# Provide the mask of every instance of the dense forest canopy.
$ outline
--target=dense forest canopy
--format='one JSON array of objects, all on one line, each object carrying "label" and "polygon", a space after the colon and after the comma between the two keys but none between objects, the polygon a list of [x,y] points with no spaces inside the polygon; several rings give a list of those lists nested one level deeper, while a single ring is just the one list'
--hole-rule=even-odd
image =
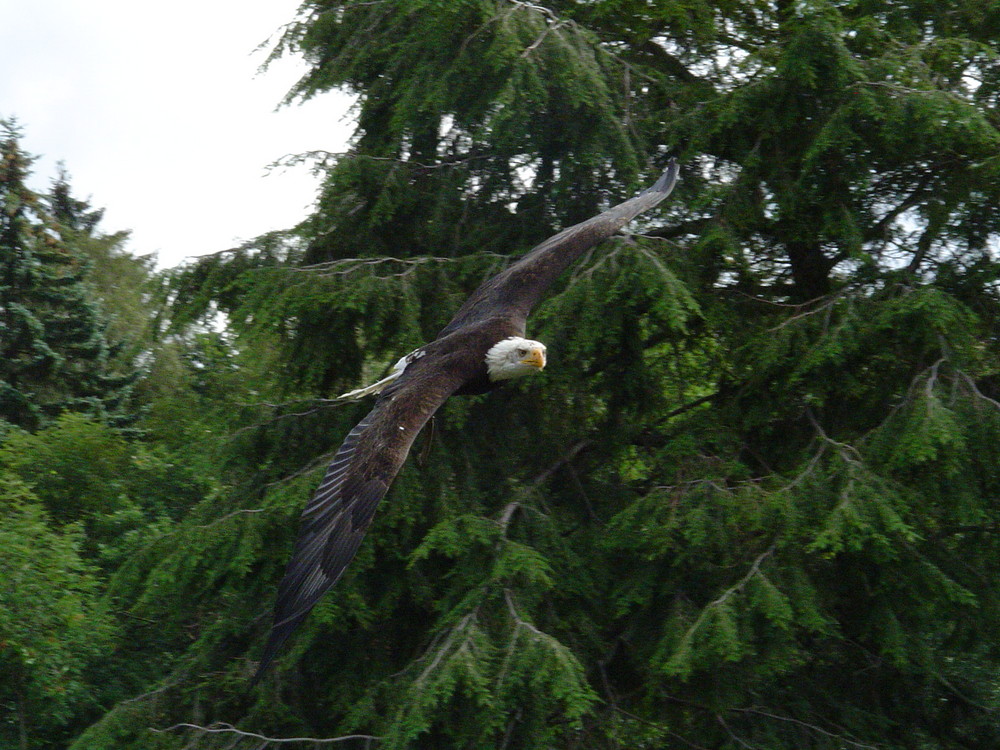
[{"label": "dense forest canopy", "polygon": [[[300,225],[161,273],[121,250],[122,235],[102,233],[99,211],[73,197],[66,174],[43,196],[23,186],[30,161],[7,126],[0,177],[0,418],[0,539],[10,565],[0,567],[0,745],[23,748],[250,748],[318,745],[357,748],[699,748],[919,750],[1000,747],[1000,583],[1000,212],[1000,8],[987,1],[799,0],[528,2],[517,0],[306,1],[272,53],[299,56],[310,66],[288,102],[345,89],[356,96],[354,137],[348,152],[302,154],[323,178],[314,212]],[[560,280],[529,322],[528,334],[550,348],[546,373],[494,395],[451,400],[420,437],[347,574],[316,608],[261,685],[250,686],[300,512],[331,454],[369,406],[333,402],[334,395],[382,376],[399,356],[433,337],[477,284],[540,240],[647,185],[671,155],[680,157],[683,178],[670,201],[586,257]]]}]

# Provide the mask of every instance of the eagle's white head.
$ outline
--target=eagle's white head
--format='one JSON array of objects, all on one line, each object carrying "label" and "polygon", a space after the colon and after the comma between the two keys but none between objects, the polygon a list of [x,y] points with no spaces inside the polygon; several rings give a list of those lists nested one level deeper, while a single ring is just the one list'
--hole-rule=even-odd
[{"label": "eagle's white head", "polygon": [[546,345],[536,341],[513,336],[499,342],[488,350],[485,359],[490,380],[495,382],[519,377],[543,369],[546,363]]}]

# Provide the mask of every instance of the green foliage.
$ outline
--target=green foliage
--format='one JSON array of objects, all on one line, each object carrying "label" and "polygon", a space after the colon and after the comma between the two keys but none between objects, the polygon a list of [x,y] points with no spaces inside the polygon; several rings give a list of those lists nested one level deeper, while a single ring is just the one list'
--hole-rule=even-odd
[{"label": "green foliage", "polygon": [[[265,737],[371,735],[384,747],[978,747],[996,744],[997,552],[995,542],[1000,406],[996,277],[997,21],[977,4],[708,3],[331,2],[307,2],[275,52],[303,54],[311,68],[290,96],[310,97],[339,86],[358,94],[356,138],[346,155],[312,154],[326,178],[314,216],[295,230],[177,270],[177,320],[225,312],[239,356],[203,369],[253,373],[257,401],[231,423],[244,428],[227,449],[229,485],[120,571],[113,590],[135,615],[163,623],[156,648],[177,658],[161,686],[177,698],[174,710],[149,702],[146,726],[215,717]],[[515,252],[622,195],[661,158],[661,145],[681,152],[685,170],[677,198],[635,236],[607,243],[561,280],[530,322],[552,357],[544,377],[489,397],[448,403],[416,446],[352,567],[302,628],[272,677],[251,700],[235,690],[267,625],[260,613],[292,542],[295,516],[330,451],[364,411],[322,400],[383,372],[399,355],[433,336],[467,293]],[[233,740],[192,728],[184,739]]]},{"label": "green foliage", "polygon": [[36,433],[10,432],[0,447],[0,469],[28,484],[58,526],[81,524],[86,533],[83,551],[89,556],[98,556],[105,565],[116,565],[139,544],[148,525],[179,516],[202,495],[204,485],[187,470],[173,463],[178,459],[162,448],[142,446],[126,441],[118,431],[78,414],[66,413],[50,426]]},{"label": "green foliage", "polygon": [[57,533],[50,528],[48,515],[24,483],[0,472],[0,546],[3,550],[4,564],[0,569],[0,737],[5,746],[22,748],[51,747],[66,739],[66,726],[82,709],[90,711],[95,690],[87,669],[104,656],[114,641],[114,622],[106,608],[100,604],[98,580],[93,569],[80,556],[82,533],[72,525]]},{"label": "green foliage", "polygon": [[[0,457],[7,495],[21,498],[11,545],[75,544],[64,587],[87,612],[113,612],[119,637],[106,661],[83,648],[71,669],[74,698],[28,736],[35,745],[95,748],[263,747],[302,736],[344,746],[398,748],[767,748],[773,750],[976,748],[1000,746],[997,630],[1000,625],[1000,297],[997,292],[999,15],[983,2],[595,2],[308,0],[274,52],[302,55],[310,67],[291,99],[342,87],[357,95],[355,138],[347,154],[308,154],[325,180],[313,215],[301,225],[171,271],[160,288],[103,293],[138,332],[137,300],[163,303],[149,332],[143,443],[75,415],[28,434],[8,430]],[[368,408],[329,397],[382,375],[399,356],[435,335],[474,287],[540,238],[624,196],[655,172],[666,151],[680,152],[684,175],[672,201],[628,236],[611,239],[560,279],[530,321],[530,333],[550,346],[545,374],[486,397],[450,400],[421,435],[346,575],[315,609],[259,688],[248,687],[268,624],[268,609],[295,536],[298,515],[333,450]],[[119,263],[112,239],[93,234],[93,211],[56,189],[47,205],[99,267]],[[51,673],[39,666],[16,674],[47,705]],[[108,710],[81,707],[89,693]]]}]

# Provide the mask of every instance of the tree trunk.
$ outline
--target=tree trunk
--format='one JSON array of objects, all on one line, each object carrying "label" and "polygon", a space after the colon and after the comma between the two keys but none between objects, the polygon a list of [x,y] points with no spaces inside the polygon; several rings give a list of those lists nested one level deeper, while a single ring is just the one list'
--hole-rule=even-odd
[{"label": "tree trunk", "polygon": [[794,286],[793,297],[796,302],[804,302],[824,296],[829,293],[831,288],[829,274],[831,262],[822,252],[817,243],[800,241],[793,241],[786,244],[788,257],[790,262]]}]

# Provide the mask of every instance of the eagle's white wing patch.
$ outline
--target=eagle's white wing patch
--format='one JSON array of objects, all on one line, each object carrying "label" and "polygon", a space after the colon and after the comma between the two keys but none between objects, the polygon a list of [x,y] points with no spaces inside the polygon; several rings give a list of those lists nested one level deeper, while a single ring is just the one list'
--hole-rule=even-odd
[{"label": "eagle's white wing patch", "polygon": [[338,400],[358,400],[366,396],[379,393],[387,386],[399,378],[410,363],[424,356],[427,352],[421,347],[400,358],[394,365],[391,372],[384,378],[368,386],[353,390],[338,396]]}]

